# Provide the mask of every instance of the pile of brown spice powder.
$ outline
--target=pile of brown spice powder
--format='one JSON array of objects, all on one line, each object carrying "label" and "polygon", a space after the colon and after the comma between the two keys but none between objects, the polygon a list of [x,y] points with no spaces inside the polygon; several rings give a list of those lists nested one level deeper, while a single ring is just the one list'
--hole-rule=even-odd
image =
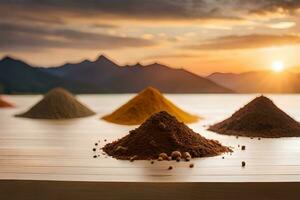
[{"label": "pile of brown spice powder", "polygon": [[67,119],[83,117],[94,115],[95,113],[85,106],[78,101],[76,99],[72,94],[65,90],[61,88],[55,88],[46,94],[43,99],[31,108],[25,113],[16,115],[18,117],[22,117],[40,119]]},{"label": "pile of brown spice powder", "polygon": [[264,96],[261,96],[256,98],[242,108],[236,112],[229,118],[221,122],[209,127],[209,130],[222,134],[231,135],[245,136],[250,137],[265,137],[269,138],[284,137],[300,137],[300,124],[289,116],[284,112],[277,107],[271,100]]},{"label": "pile of brown spice powder", "polygon": [[180,122],[174,117],[164,111],[152,115],[149,119],[148,119],[139,127],[137,129],[133,130],[126,136],[116,141],[105,145],[103,149],[107,154],[116,158],[128,160],[133,158],[139,160],[157,159],[162,152],[170,156],[174,150],[183,154],[188,152],[192,157],[202,157],[215,156],[225,152],[229,152],[232,150],[227,147],[221,145],[218,141],[206,139],[199,134],[195,132],[184,124]]},{"label": "pile of brown spice powder", "polygon": [[14,105],[10,103],[5,100],[0,96],[0,108],[7,108],[14,107]]}]

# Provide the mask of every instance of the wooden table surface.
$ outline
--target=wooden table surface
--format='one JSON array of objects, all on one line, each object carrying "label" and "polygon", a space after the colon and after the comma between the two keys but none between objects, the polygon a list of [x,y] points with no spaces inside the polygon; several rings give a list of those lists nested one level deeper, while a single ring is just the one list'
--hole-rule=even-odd
[{"label": "wooden table surface", "polygon": [[[232,146],[234,151],[231,155],[227,154],[214,157],[194,159],[190,162],[178,162],[170,161],[156,162],[152,165],[149,161],[139,161],[131,162],[118,160],[102,155],[100,150],[96,152],[101,156],[93,159],[95,143],[99,141],[98,149],[105,144],[104,139],[110,142],[127,134],[135,126],[122,126],[113,124],[100,120],[100,116],[109,113],[129,99],[133,95],[85,95],[78,98],[97,112],[95,116],[80,119],[56,121],[52,120],[37,120],[18,118],[12,116],[27,109],[41,98],[40,96],[7,96],[6,98],[16,103],[17,107],[13,109],[0,109],[0,177],[2,181],[0,185],[6,183],[2,190],[13,182],[15,186],[26,181],[30,182],[33,188],[37,181],[47,183],[53,181],[60,183],[69,182],[104,184],[113,183],[117,184],[128,183],[159,184],[172,183],[176,187],[180,184],[219,184],[235,185],[247,189],[251,183],[275,183],[284,184],[289,183],[298,184],[300,180],[300,138],[260,139],[240,138],[219,135],[205,130],[205,126],[221,120],[227,117],[240,107],[252,99],[255,95],[167,95],[171,100],[186,110],[204,117],[205,119],[189,126],[207,138],[217,139],[224,145]],[[296,119],[300,120],[299,104],[300,96],[296,95],[271,95],[272,100]],[[245,145],[247,150],[243,151],[237,145]],[[241,161],[246,161],[246,167],[241,167]],[[194,163],[195,168],[189,168],[189,163]],[[168,170],[168,166],[173,166],[173,170]],[[265,184],[261,188],[268,188]],[[276,185],[277,189],[283,185]]]}]

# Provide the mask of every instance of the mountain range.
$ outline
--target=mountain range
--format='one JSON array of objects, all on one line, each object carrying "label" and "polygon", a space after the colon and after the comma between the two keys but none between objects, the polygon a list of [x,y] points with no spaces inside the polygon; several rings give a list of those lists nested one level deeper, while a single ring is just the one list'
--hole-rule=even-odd
[{"label": "mountain range", "polygon": [[287,71],[285,72],[278,73],[270,71],[252,71],[254,72],[249,72],[237,74],[233,73],[214,73],[206,77],[207,78],[223,86],[235,91],[239,93],[300,93],[300,74]]},{"label": "mountain range", "polygon": [[68,63],[61,66],[48,68],[41,66],[35,67],[28,64],[21,60],[9,57],[6,57],[0,60],[0,92],[5,93],[44,93],[55,87],[63,87],[75,93],[133,93],[138,92],[149,86],[154,87],[165,93],[230,93],[234,91],[218,84],[211,80],[197,75],[183,69],[175,69],[158,63],[154,63],[149,65],[144,65],[138,64],[130,66],[120,66],[101,54],[95,61],[85,60],[81,62],[72,64]]}]

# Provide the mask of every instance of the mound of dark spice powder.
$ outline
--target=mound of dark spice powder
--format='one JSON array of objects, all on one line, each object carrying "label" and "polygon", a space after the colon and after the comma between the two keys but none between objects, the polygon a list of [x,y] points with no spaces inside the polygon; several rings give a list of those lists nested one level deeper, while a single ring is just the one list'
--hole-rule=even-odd
[{"label": "mound of dark spice powder", "polygon": [[242,108],[236,112],[229,118],[221,122],[209,127],[209,130],[222,134],[231,135],[235,135],[251,137],[265,137],[269,138],[284,137],[300,137],[300,124],[289,116],[284,112],[277,107],[271,100],[264,96],[261,96],[256,98]]},{"label": "mound of dark spice powder", "polygon": [[131,131],[128,135],[116,141],[105,145],[103,149],[107,154],[118,159],[124,159],[128,160],[134,156],[138,160],[157,159],[159,154],[163,152],[169,155],[174,151],[178,151],[182,153],[189,152],[192,157],[200,157],[215,156],[225,152],[230,152],[231,150],[227,147],[223,146],[217,141],[213,140],[209,140],[196,133],[191,129],[166,112],[162,111],[153,115],[144,122],[141,126],[136,129]]},{"label": "mound of dark spice powder", "polygon": [[72,94],[65,90],[61,88],[55,88],[47,93],[42,100],[35,105],[26,112],[22,114],[16,115],[18,117],[22,117],[40,119],[66,119],[84,117],[94,115],[95,113],[85,106],[78,101],[76,99]]},{"label": "mound of dark spice powder", "polygon": [[7,108],[14,107],[14,105],[6,101],[0,96],[0,108]]}]

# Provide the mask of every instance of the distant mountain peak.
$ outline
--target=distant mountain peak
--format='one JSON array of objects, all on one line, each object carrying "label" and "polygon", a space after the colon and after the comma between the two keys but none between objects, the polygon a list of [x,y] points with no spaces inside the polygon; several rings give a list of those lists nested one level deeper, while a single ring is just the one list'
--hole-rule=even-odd
[{"label": "distant mountain peak", "polygon": [[17,60],[9,56],[6,56],[2,58],[1,61],[15,61]]},{"label": "distant mountain peak", "polygon": [[155,65],[157,65],[166,66],[162,64],[157,62],[153,62],[155,63],[149,64],[150,66]]},{"label": "distant mountain peak", "polygon": [[96,63],[104,63],[112,65],[119,66],[117,64],[106,56],[102,54],[103,55],[98,56],[98,58],[93,62]]},{"label": "distant mountain peak", "polygon": [[98,56],[98,58],[94,61],[96,62],[103,61],[107,61],[112,62],[108,57],[102,54]]},{"label": "distant mountain peak", "polygon": [[96,60],[96,61],[106,59],[104,60],[109,60],[105,55],[101,54],[102,55],[99,55],[97,59]]},{"label": "distant mountain peak", "polygon": [[82,61],[79,63],[81,64],[89,63],[92,62],[88,59],[86,59]]},{"label": "distant mountain peak", "polygon": [[11,65],[17,64],[21,64],[28,65],[27,63],[22,60],[14,58],[9,56],[7,56],[3,57],[0,61],[0,63],[9,64],[13,64]]},{"label": "distant mountain peak", "polygon": [[164,64],[163,64],[156,62],[148,65],[146,66],[148,67],[157,67],[168,68],[169,70],[170,67]]},{"label": "distant mountain peak", "polygon": [[139,62],[138,62],[134,65],[132,66],[134,67],[143,67],[143,65]]}]

